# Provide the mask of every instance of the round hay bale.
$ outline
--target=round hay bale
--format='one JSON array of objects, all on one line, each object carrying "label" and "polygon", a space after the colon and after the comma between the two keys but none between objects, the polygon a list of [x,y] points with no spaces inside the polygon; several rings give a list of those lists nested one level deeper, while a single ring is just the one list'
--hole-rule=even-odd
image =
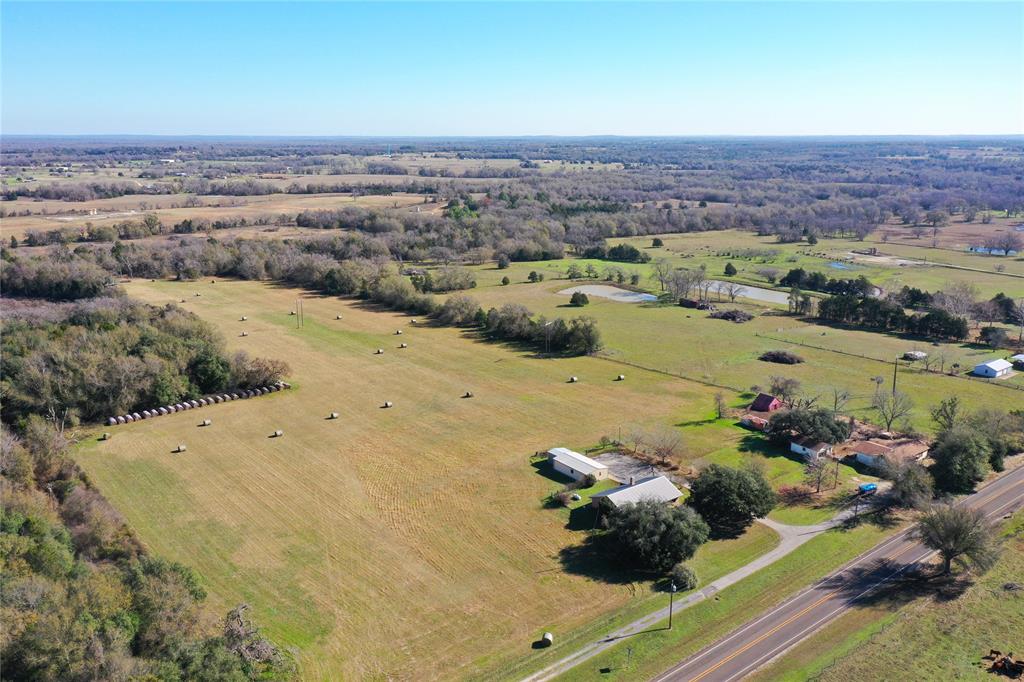
[{"label": "round hay bale", "polygon": [[248,317],[243,315],[242,317],[241,315],[240,321],[244,321],[243,322],[248,320]]},{"label": "round hay bale", "polygon": [[240,333],[240,337],[246,337],[248,336],[248,332],[247,331],[243,331]]},{"label": "round hay bale", "polygon": [[222,402],[222,397],[219,395],[215,395],[209,400],[213,403],[218,403]]},{"label": "round hay bale", "polygon": [[335,320],[340,320],[342,319],[342,315],[338,314],[337,316],[336,314]]},{"label": "round hay bale", "polygon": [[463,396],[463,398],[470,398],[474,397],[474,394],[470,391],[466,391]]},{"label": "round hay bale", "polygon": [[199,402],[199,406],[204,407],[207,405],[206,399],[204,398],[200,398],[198,402]]},{"label": "round hay bale", "polygon": [[158,409],[160,416],[163,416],[169,413],[169,412],[166,407],[162,407]]},{"label": "round hay bale", "polygon": [[136,412],[131,414],[131,415],[135,421],[141,421],[142,419],[140,413]]},{"label": "round hay bale", "polygon": [[201,426],[206,427],[211,425],[211,420],[207,418],[202,421]]},{"label": "round hay bale", "polygon": [[333,420],[334,419],[338,419],[339,415],[337,412],[331,412],[328,418]]},{"label": "round hay bale", "polygon": [[201,296],[202,295],[198,292],[196,292],[195,295],[197,297]]},{"label": "round hay bale", "polygon": [[176,452],[180,453],[188,451],[187,450],[187,448],[185,444],[179,444],[176,449]]},{"label": "round hay bale", "polygon": [[408,347],[407,344],[408,343],[401,343],[399,347],[400,348],[404,349]]},{"label": "round hay bale", "polygon": [[186,408],[184,404],[183,403],[179,403],[175,404],[176,411],[184,411]]},{"label": "round hay bale", "polygon": [[239,394],[237,393],[231,393],[230,396],[231,400],[238,400],[239,398]]},{"label": "round hay bale", "polygon": [[109,417],[107,421],[108,425],[111,426],[115,425],[118,423],[116,417]]},{"label": "round hay bale", "polygon": [[289,315],[291,316],[295,316],[296,315],[296,311],[290,311]]},{"label": "round hay bale", "polygon": [[414,325],[417,324],[417,320],[415,319],[413,319],[409,322]]},{"label": "round hay bale", "polygon": [[289,389],[291,388],[291,384],[287,382],[282,382],[283,388],[285,389]]},{"label": "round hay bale", "polygon": [[276,438],[283,437],[283,431],[281,430],[275,430],[272,436]]},{"label": "round hay bale", "polygon": [[385,401],[382,407],[385,408],[391,408],[393,405],[393,403],[389,401]]},{"label": "round hay bale", "polygon": [[619,374],[616,379],[617,381],[621,381],[625,380],[625,375],[621,374]]},{"label": "round hay bale", "polygon": [[269,391],[265,388],[257,388],[256,391],[257,395],[265,395],[269,393]]},{"label": "round hay bale", "polygon": [[181,304],[186,302],[186,299],[182,298],[184,299],[180,299]]},{"label": "round hay bale", "polygon": [[147,419],[151,417],[151,414],[149,410],[143,410],[141,414],[143,419]]},{"label": "round hay bale", "polygon": [[402,335],[402,330],[396,330],[395,335]]},{"label": "round hay bale", "polygon": [[125,415],[125,421],[129,423],[134,422],[134,418],[129,414],[130,415]]},{"label": "round hay bale", "polygon": [[543,646],[548,647],[553,644],[553,634],[549,632],[545,632],[541,639]]},{"label": "round hay bale", "polygon": [[382,348],[378,348],[375,352],[375,354],[379,355],[384,353],[384,351]]},{"label": "round hay bale", "polygon": [[104,432],[101,437],[100,440],[101,440],[105,441],[110,439],[112,435],[108,432]]},{"label": "round hay bale", "polygon": [[118,416],[116,419],[117,424],[123,424],[127,423],[125,417],[123,416]]},{"label": "round hay bale", "polygon": [[194,408],[196,408],[200,407],[200,404],[198,400],[192,400],[191,402],[191,406]]},{"label": "round hay bale", "polygon": [[574,383],[578,382],[578,377],[576,376],[570,376],[568,382],[569,383]]}]

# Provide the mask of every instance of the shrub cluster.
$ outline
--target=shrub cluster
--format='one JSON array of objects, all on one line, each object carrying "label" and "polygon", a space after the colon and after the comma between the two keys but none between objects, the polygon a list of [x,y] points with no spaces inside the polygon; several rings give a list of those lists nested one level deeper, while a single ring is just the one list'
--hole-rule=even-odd
[{"label": "shrub cluster", "polygon": [[803,363],[804,359],[798,355],[789,351],[783,350],[772,350],[762,353],[758,358],[763,361],[790,365]]}]

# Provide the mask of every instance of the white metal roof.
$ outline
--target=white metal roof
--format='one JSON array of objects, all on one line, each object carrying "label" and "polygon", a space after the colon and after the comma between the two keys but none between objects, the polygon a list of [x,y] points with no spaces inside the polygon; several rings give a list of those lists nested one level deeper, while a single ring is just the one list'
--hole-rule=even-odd
[{"label": "white metal roof", "polygon": [[608,467],[595,460],[576,452],[563,447],[556,447],[548,451],[555,461],[564,465],[585,475],[593,473],[599,470],[607,470]]},{"label": "white metal roof", "polygon": [[1012,364],[1006,360],[999,358],[1001,359],[992,360],[984,363],[980,363],[975,367],[987,367],[996,371],[1000,371],[1011,368]]},{"label": "white metal roof", "polygon": [[668,502],[679,498],[683,494],[666,476],[656,476],[639,480],[632,485],[626,485],[594,494],[591,498],[607,498],[616,506],[638,502],[642,500],[653,500],[661,502]]}]

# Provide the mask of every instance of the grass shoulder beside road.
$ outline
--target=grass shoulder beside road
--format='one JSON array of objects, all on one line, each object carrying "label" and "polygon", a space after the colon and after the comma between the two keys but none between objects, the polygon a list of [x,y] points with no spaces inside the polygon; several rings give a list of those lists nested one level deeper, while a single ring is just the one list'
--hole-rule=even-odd
[{"label": "grass shoulder beside road", "polygon": [[905,590],[864,607],[850,611],[796,647],[784,657],[758,672],[752,679],[766,682],[806,680],[813,677],[838,682],[876,678],[879,670],[891,671],[912,670],[918,679],[991,680],[980,659],[990,648],[1018,652],[1024,651],[1024,629],[1014,626],[1024,615],[1024,590],[1012,585],[1024,586],[1024,512],[1019,512],[1006,525],[1004,532],[1004,551],[996,566],[958,595],[965,584],[961,581],[916,597]]},{"label": "grass shoulder beside road", "polygon": [[672,630],[662,629],[627,638],[616,646],[560,676],[559,680],[592,680],[599,676],[603,679],[630,680],[648,679],[727,634],[760,613],[823,577],[892,534],[896,529],[864,523],[854,529],[829,531],[813,539],[784,558],[709,599],[679,613]]}]

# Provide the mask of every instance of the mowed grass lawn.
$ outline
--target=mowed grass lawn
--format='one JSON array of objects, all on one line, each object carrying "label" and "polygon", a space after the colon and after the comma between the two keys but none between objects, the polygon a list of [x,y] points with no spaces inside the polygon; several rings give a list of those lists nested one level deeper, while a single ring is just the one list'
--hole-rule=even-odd
[{"label": "mowed grass lawn", "polygon": [[[871,377],[883,376],[883,390],[891,389],[893,361],[906,350],[921,349],[930,353],[945,352],[950,363],[958,361],[965,368],[1001,354],[966,344],[929,344],[879,333],[811,324],[759,305],[723,303],[723,307],[743,307],[758,317],[742,325],[709,318],[708,313],[669,305],[623,303],[592,296],[586,308],[569,307],[568,296],[557,293],[582,282],[565,280],[565,261],[550,263],[518,263],[503,271],[488,265],[476,269],[478,286],[468,293],[486,308],[509,302],[522,303],[538,315],[569,317],[584,315],[596,318],[605,346],[601,356],[735,389],[732,398],[754,386],[766,389],[773,374],[800,379],[806,393],[820,396],[820,404],[831,406],[832,388],[846,389],[854,396],[846,408],[859,418],[878,419],[871,405],[875,386]],[[932,429],[929,409],[947,396],[959,395],[969,409],[1005,407],[1024,400],[1024,392],[976,380],[923,372],[902,366],[898,374],[898,388],[911,396],[916,406],[910,418],[913,426],[926,432]],[[792,350],[806,360],[798,365],[771,364],[757,359],[762,352],[779,348]],[[526,281],[530,270],[545,274],[545,281],[535,284]],[[1019,374],[1002,382],[1024,386],[1024,375]],[[827,350],[792,345],[791,341],[823,347]],[[499,280],[507,275],[512,283],[503,287]],[[618,367],[628,375],[630,368],[608,363],[613,368]],[[608,264],[595,261],[578,261],[595,263],[599,270]],[[623,266],[628,271],[641,266]]]},{"label": "mowed grass lawn", "polygon": [[[529,464],[532,453],[557,445],[581,448],[627,424],[681,423],[706,416],[714,389],[655,373],[630,369],[626,382],[613,381],[620,369],[596,358],[543,360],[501,345],[476,341],[458,330],[412,325],[408,316],[369,309],[354,302],[314,297],[305,298],[305,327],[298,331],[291,315],[298,292],[257,282],[136,282],[128,285],[129,294],[156,305],[179,301],[222,330],[230,348],[289,361],[293,390],[113,428],[109,442],[87,441],[76,455],[84,468],[154,553],[195,567],[210,593],[211,609],[222,612],[242,601],[250,603],[271,637],[297,649],[304,679],[462,678],[531,654],[530,643],[546,630],[568,632],[650,596],[649,584],[604,582],[562,570],[559,550],[582,541],[582,534],[568,529],[564,515],[541,505],[553,482]],[[170,452],[179,442],[188,445],[184,454]],[[580,384],[565,383],[569,375],[581,376]],[[276,428],[284,430],[283,438],[268,438]]]}]

